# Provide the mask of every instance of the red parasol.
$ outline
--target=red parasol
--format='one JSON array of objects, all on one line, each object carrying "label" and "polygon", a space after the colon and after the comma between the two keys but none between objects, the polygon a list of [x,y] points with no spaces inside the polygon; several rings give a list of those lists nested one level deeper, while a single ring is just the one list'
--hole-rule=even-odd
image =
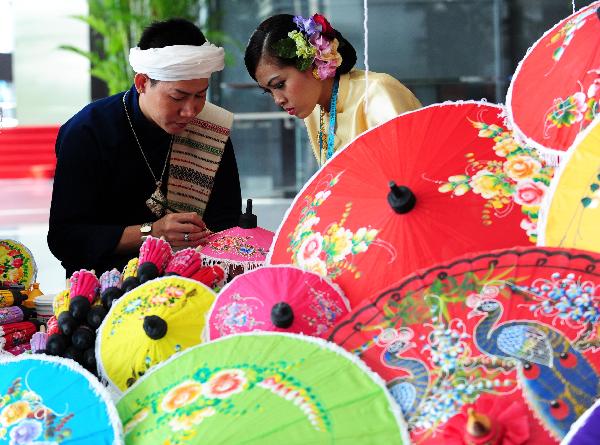
[{"label": "red parasol", "polygon": [[[466,256],[416,272],[399,281],[352,311],[331,332],[329,339],[356,354],[385,379],[393,395],[401,406],[416,444],[450,443],[458,436],[457,429],[466,428],[469,407],[479,411],[474,418],[482,425],[488,423],[486,433],[501,433],[498,444],[521,443],[539,444],[554,443],[566,434],[570,426],[600,395],[598,380],[600,336],[600,255],[586,252],[546,248],[524,247]],[[476,406],[490,397],[497,406]],[[499,412],[512,411],[512,416],[498,416]]]},{"label": "red parasol", "polygon": [[363,134],[332,158],[307,184],[294,201],[277,233],[268,262],[274,264],[292,264],[328,277],[335,281],[354,305],[390,283],[390,270],[398,277],[430,264],[472,251],[530,244],[535,240],[537,211],[553,172],[552,168],[546,167],[535,150],[520,146],[503,126],[502,107],[482,102],[465,102],[436,105],[399,116]]},{"label": "red parasol", "polygon": [[577,134],[587,126],[598,112],[600,95],[600,50],[598,44],[598,35],[600,35],[600,22],[598,14],[599,2],[595,2],[563,20],[547,32],[532,46],[523,60],[518,66],[508,91],[507,104],[510,119],[515,130],[528,144],[537,148],[550,159],[556,162],[572,144]]}]

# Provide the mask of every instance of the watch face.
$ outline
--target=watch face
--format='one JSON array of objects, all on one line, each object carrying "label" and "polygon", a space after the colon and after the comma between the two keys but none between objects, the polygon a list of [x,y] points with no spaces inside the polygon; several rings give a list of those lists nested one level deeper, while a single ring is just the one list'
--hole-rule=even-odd
[{"label": "watch face", "polygon": [[145,234],[148,233],[150,233],[152,229],[152,224],[150,223],[146,223],[141,225],[140,231]]}]

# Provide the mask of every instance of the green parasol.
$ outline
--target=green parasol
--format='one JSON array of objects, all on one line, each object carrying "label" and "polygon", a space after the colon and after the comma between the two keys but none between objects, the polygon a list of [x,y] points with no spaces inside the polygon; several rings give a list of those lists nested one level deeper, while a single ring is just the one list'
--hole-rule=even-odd
[{"label": "green parasol", "polygon": [[359,360],[335,345],[320,339],[281,333],[252,333],[226,337],[193,347],[174,356],[139,379],[119,400],[117,408],[124,425],[127,444],[147,444],[178,445],[203,443],[212,444],[333,444],[404,444],[410,441],[399,409],[386,390],[382,380]]}]

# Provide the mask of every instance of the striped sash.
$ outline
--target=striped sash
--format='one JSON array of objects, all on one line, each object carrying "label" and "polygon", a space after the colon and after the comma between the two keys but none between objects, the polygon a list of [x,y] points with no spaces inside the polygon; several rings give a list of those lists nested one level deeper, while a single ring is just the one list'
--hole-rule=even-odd
[{"label": "striped sash", "polygon": [[170,161],[167,199],[170,206],[180,211],[193,212],[203,215],[213,187],[215,175],[220,163],[233,121],[233,114],[226,110],[207,102],[202,111],[186,128],[184,133],[174,137]]}]

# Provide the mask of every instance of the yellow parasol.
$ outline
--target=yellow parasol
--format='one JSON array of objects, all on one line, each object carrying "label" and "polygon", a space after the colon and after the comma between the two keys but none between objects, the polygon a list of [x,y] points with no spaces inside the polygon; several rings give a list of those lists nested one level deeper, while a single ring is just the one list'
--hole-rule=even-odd
[{"label": "yellow parasol", "polygon": [[175,353],[202,342],[201,335],[205,325],[205,315],[217,297],[210,288],[196,281],[181,277],[169,276],[149,281],[125,294],[114,303],[99,329],[96,342],[96,357],[100,375],[120,391],[127,389],[152,366],[165,360]]},{"label": "yellow parasol", "polygon": [[600,252],[600,235],[598,231],[600,223],[600,120],[596,119],[584,132],[580,134],[573,145],[568,151],[557,172],[541,209],[539,222],[538,245],[561,247],[567,247]]}]

